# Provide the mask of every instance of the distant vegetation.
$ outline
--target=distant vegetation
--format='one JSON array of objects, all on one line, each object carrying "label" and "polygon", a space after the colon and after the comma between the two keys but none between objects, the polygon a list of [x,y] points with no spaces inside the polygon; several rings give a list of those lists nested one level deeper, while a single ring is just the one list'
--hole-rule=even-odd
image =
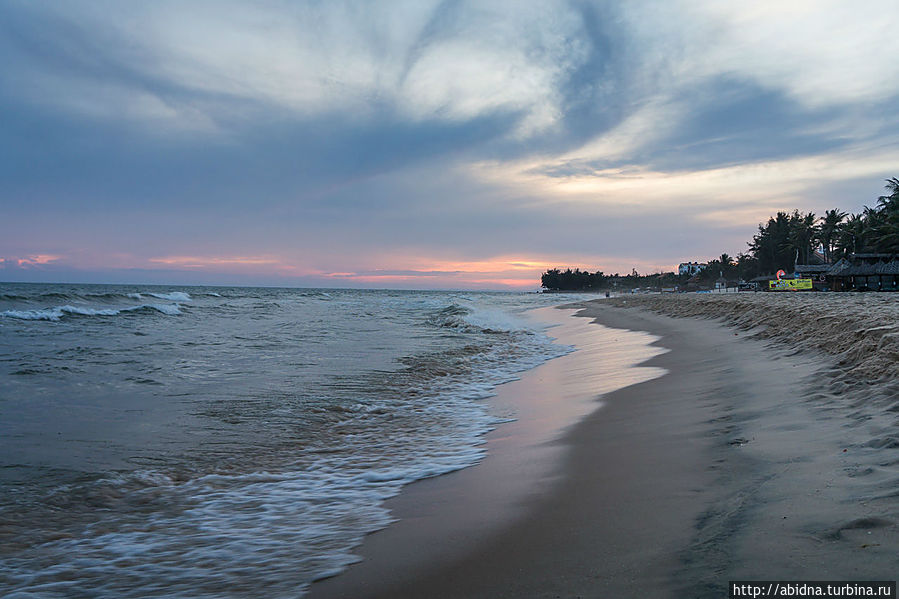
[{"label": "distant vegetation", "polygon": [[[780,269],[792,274],[795,264],[813,263],[816,251],[821,251],[826,262],[835,262],[849,253],[874,252],[899,254],[899,179],[894,177],[886,181],[887,195],[880,196],[875,207],[865,207],[861,213],[849,214],[838,209],[827,210],[822,217],[796,210],[791,213],[779,212],[764,224],[759,224],[757,233],[748,244],[748,252],[741,252],[734,258],[725,253],[709,262],[707,267],[692,281],[701,286],[710,286],[719,278],[747,281],[761,275],[772,275]],[[606,275],[600,271],[594,273],[569,268],[565,270],[551,269],[542,274],[542,286],[549,290],[567,291],[644,288],[657,289],[686,285],[692,277],[673,273],[638,274],[634,269],[630,275]]]},{"label": "distant vegetation", "polygon": [[600,271],[592,273],[578,269],[572,270],[570,268],[564,271],[557,269],[552,269],[545,272],[541,278],[543,288],[565,291],[599,289],[605,287],[608,278]]},{"label": "distant vegetation", "polygon": [[673,286],[686,283],[688,276],[679,276],[674,273],[661,273],[641,275],[634,270],[628,275],[613,274],[607,275],[600,271],[593,273],[570,268],[563,271],[559,269],[552,269],[543,273],[541,280],[542,286],[548,290],[561,291],[580,291],[623,288],[621,289],[630,289],[641,287],[657,288]]}]

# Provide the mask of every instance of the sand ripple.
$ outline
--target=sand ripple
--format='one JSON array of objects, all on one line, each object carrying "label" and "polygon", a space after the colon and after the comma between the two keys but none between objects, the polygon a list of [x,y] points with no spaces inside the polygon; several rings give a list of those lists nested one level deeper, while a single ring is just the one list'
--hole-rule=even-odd
[{"label": "sand ripple", "polygon": [[832,356],[835,369],[830,374],[848,383],[886,383],[899,380],[899,294],[853,293],[736,293],[729,294],[628,295],[603,301],[622,307],[639,307],[670,316],[720,319],[724,324],[751,331],[754,337],[778,341],[803,352],[817,352]]}]

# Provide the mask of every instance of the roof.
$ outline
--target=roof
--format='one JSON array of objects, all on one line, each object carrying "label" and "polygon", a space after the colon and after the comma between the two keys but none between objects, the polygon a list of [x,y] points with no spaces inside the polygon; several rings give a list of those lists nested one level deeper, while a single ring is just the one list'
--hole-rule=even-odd
[{"label": "roof", "polygon": [[845,258],[841,258],[838,262],[834,263],[827,272],[826,274],[830,276],[844,276],[846,271],[851,268],[852,268],[852,264]]},{"label": "roof", "polygon": [[830,269],[831,265],[825,264],[817,264],[813,265],[795,265],[795,273],[822,273]]},{"label": "roof", "polygon": [[877,256],[890,256],[886,254],[856,254],[849,259],[844,258],[833,264],[826,273],[829,276],[854,276],[899,275],[899,260],[879,261],[872,263],[858,263],[853,260],[856,258],[869,258]]},{"label": "roof", "polygon": [[878,258],[895,258],[896,256],[895,254],[885,253],[856,253],[851,255],[855,258],[863,259]]},{"label": "roof", "polygon": [[[823,274],[836,277],[855,276],[899,275],[899,260],[895,255],[887,254],[859,253],[842,258],[832,265],[795,265],[795,275]],[[761,275],[750,280],[754,282],[761,282],[775,279],[776,275]],[[873,258],[882,258],[874,263]]]},{"label": "roof", "polygon": [[873,264],[866,264],[852,265],[840,271],[837,276],[856,276],[889,275],[895,275],[899,274],[899,261],[893,261],[889,262],[880,262]]}]

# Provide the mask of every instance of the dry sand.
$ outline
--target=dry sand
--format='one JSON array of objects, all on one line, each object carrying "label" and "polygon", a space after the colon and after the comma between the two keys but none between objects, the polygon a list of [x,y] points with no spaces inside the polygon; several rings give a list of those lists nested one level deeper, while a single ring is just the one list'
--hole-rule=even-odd
[{"label": "dry sand", "polygon": [[[602,396],[602,405],[566,434],[556,474],[508,518],[441,551],[446,534],[429,534],[453,529],[452,509],[419,520],[403,534],[372,534],[362,552],[368,560],[345,575],[312,586],[316,597],[724,597],[729,579],[893,580],[899,568],[899,397],[895,391],[897,311],[889,295],[807,294],[736,294],[732,296],[633,296],[585,303],[580,314],[612,327],[651,332],[660,337],[656,344],[672,351],[652,358],[646,365],[668,369],[668,374]],[[400,521],[436,487],[438,496],[453,496],[452,475],[410,487],[401,497]],[[476,498],[457,510],[478,510]],[[414,546],[415,559],[392,559],[407,554]]]},{"label": "dry sand", "polygon": [[[756,339],[771,339],[785,343],[796,350],[833,356],[829,375],[853,385],[877,382],[889,384],[899,382],[899,296],[891,293],[744,293],[723,294],[625,295],[607,300],[608,305],[646,309],[669,316],[719,319],[724,324],[744,330],[751,330]],[[897,400],[898,385],[890,389]]]}]

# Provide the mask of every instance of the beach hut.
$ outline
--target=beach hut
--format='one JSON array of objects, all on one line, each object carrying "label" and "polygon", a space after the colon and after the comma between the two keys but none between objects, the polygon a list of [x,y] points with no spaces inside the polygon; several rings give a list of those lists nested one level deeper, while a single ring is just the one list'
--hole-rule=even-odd
[{"label": "beach hut", "polygon": [[830,289],[826,276],[832,265],[821,263],[822,264],[794,265],[794,276],[797,278],[807,278],[812,280],[813,290],[821,291]]},{"label": "beach hut", "polygon": [[775,279],[776,275],[772,274],[770,275],[761,275],[754,278],[749,281],[749,283],[755,284],[757,290],[768,290],[769,281]]},{"label": "beach hut", "polygon": [[896,255],[880,253],[858,253],[848,255],[831,266],[825,274],[826,279],[834,291],[899,291],[899,260]]}]

